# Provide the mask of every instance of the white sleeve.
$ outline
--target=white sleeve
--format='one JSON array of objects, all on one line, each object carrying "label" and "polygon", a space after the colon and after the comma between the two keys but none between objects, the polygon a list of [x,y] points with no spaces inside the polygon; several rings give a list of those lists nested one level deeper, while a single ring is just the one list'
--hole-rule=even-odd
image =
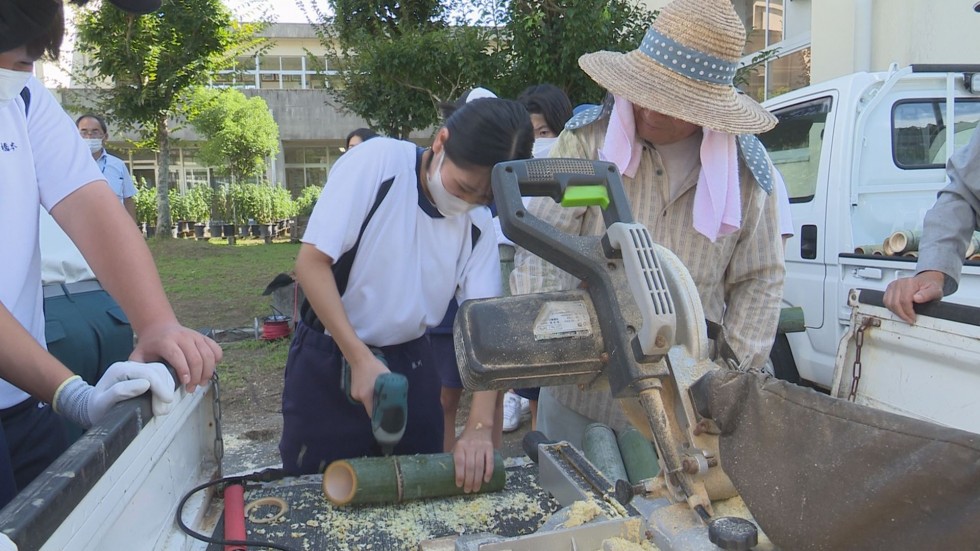
[{"label": "white sleeve", "polygon": [[502,296],[502,287],[498,247],[490,214],[489,209],[476,210],[470,216],[472,222],[480,231],[480,236],[463,268],[456,297],[459,303],[470,299]]},{"label": "white sleeve", "polygon": [[32,150],[41,203],[48,211],[65,197],[85,184],[104,178],[88,148],[82,140],[72,120],[48,90],[44,88],[33,76],[28,84],[32,99],[28,113],[28,134]]},{"label": "white sleeve", "polygon": [[388,155],[400,155],[396,141],[376,138],[348,151],[337,160],[329,174],[323,190],[314,207],[302,241],[312,245],[336,262],[342,254],[352,248],[360,232],[361,227],[375,199],[380,186],[385,180]]}]

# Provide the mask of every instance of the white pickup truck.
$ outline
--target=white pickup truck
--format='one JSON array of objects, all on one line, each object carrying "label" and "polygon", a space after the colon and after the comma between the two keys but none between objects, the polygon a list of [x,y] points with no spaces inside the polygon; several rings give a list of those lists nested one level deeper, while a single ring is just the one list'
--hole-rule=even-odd
[{"label": "white pickup truck", "polygon": [[[945,164],[952,151],[946,144],[965,145],[980,120],[980,90],[973,88],[980,65],[917,65],[878,73],[856,73],[782,95],[764,103],[780,120],[775,128],[761,137],[788,188],[795,234],[786,245],[786,280],[782,306],[802,308],[805,331],[778,335],[771,356],[779,377],[827,388],[832,386],[837,345],[849,326],[848,294],[853,287],[882,290],[894,279],[915,273],[915,256],[887,256],[880,251],[883,241],[896,232],[921,230],[924,214],[935,202],[936,192],[947,184]],[[958,291],[944,301],[980,307],[980,261],[967,261]]]}]

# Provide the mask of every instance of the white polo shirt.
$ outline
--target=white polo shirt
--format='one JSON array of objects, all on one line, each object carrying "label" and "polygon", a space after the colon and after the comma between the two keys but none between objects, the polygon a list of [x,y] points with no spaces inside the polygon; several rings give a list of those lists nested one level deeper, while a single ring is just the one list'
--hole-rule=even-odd
[{"label": "white polo shirt", "polygon": [[[25,105],[20,96],[0,108],[0,218],[13,233],[0,240],[0,302],[41,345],[45,346],[41,288],[40,259],[38,243],[39,203],[48,211],[66,196],[83,185],[103,178],[87,147],[78,134],[73,121],[45,88],[33,77],[27,82],[31,98],[29,112],[25,118]],[[27,394],[0,379],[0,408],[11,407],[27,398]]]},{"label": "white polo shirt", "polygon": [[342,300],[349,320],[361,340],[374,347],[400,344],[422,336],[427,328],[440,324],[452,297],[459,301],[500,295],[499,257],[489,208],[476,208],[461,216],[444,218],[421,191],[418,176],[421,150],[412,143],[386,138],[375,138],[361,144],[344,154],[335,164],[311,216],[303,241],[314,246],[335,261],[352,247],[383,182],[393,178],[392,186],[364,231]]}]

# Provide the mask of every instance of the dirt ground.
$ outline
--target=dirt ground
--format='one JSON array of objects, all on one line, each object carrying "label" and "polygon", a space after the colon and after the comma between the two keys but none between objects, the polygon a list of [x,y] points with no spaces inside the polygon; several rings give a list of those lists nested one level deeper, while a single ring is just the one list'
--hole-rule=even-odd
[{"label": "dirt ground", "polygon": [[[234,384],[220,385],[224,450],[223,470],[226,475],[240,474],[279,464],[278,444],[282,431],[281,398],[283,383],[283,371],[244,367],[242,373],[235,373],[243,379],[236,380]],[[224,346],[226,359],[237,360],[240,355],[255,354],[254,349],[240,345],[246,340],[253,340],[255,335],[246,331],[218,333],[215,339]],[[530,427],[530,419],[524,418],[519,430],[504,434],[502,452],[505,457],[522,456],[521,440]],[[464,393],[460,408],[461,413],[467,411],[470,403],[470,393]],[[466,415],[460,415],[457,431],[461,430]]]}]

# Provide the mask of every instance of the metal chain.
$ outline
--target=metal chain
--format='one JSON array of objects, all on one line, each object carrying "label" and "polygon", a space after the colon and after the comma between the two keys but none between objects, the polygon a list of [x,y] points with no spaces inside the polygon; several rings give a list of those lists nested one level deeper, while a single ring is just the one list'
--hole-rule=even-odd
[{"label": "metal chain", "polygon": [[220,466],[222,461],[224,452],[223,447],[222,428],[221,421],[222,417],[220,397],[220,388],[217,370],[215,370],[212,376],[211,381],[213,392],[213,412],[215,428],[215,438],[213,446],[213,451],[216,462]]},{"label": "metal chain", "polygon": [[860,379],[862,374],[862,367],[861,355],[864,342],[864,338],[865,330],[871,326],[880,326],[880,319],[869,317],[864,319],[855,334],[855,359],[852,368],[852,381],[850,391],[847,397],[848,401],[855,402]]}]

